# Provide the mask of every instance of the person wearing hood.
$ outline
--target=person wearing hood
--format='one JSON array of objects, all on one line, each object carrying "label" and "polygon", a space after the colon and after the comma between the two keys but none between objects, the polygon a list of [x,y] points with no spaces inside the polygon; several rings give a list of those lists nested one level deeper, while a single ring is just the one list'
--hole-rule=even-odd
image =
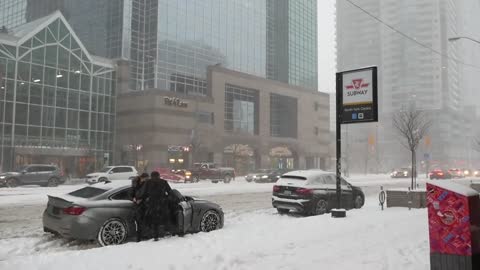
[{"label": "person wearing hood", "polygon": [[143,172],[140,176],[136,177],[132,180],[132,192],[131,196],[134,204],[134,218],[136,226],[136,232],[137,242],[140,242],[142,238],[142,232],[145,225],[145,205],[141,197],[141,192],[142,188],[145,184],[148,179],[148,174]]},{"label": "person wearing hood", "polygon": [[169,207],[169,202],[168,198],[172,190],[167,181],[160,178],[160,173],[154,170],[151,174],[151,178],[145,183],[141,190],[139,199],[145,202],[146,210],[145,217],[146,222],[153,231],[155,241],[157,241],[159,237],[164,235],[165,231],[165,227],[169,221],[170,214]]}]

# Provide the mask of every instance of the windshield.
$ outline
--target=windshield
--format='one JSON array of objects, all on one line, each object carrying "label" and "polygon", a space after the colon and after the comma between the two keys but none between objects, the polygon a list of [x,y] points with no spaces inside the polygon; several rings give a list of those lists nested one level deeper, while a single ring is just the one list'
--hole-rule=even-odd
[{"label": "windshield", "polygon": [[92,187],[85,187],[83,188],[70,193],[68,194],[75,197],[86,198],[91,198],[99,195],[102,194],[108,190]]},{"label": "windshield", "polygon": [[107,172],[113,168],[111,167],[105,167],[102,169],[98,171],[104,173]]},{"label": "windshield", "polygon": [[280,178],[284,179],[288,179],[303,180],[307,180],[307,178],[302,176],[288,175],[284,175]]}]

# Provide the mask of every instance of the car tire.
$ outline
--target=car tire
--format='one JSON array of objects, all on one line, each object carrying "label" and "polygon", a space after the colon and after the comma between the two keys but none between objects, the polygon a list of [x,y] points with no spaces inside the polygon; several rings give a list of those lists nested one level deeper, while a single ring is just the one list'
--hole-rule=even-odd
[{"label": "car tire", "polygon": [[59,182],[58,178],[53,177],[49,179],[47,183],[47,186],[50,187],[57,187],[59,183]]},{"label": "car tire", "polygon": [[220,216],[218,212],[214,210],[209,210],[204,213],[204,214],[201,219],[200,224],[200,231],[203,232],[208,232],[219,229],[221,224],[221,221]]},{"label": "car tire", "polygon": [[311,210],[311,214],[314,215],[322,215],[328,213],[328,201],[325,199],[321,198],[317,200],[316,200]]},{"label": "car tire", "polygon": [[219,182],[216,180],[212,180],[212,183],[217,184]]},{"label": "car tire", "polygon": [[98,179],[98,183],[103,182],[105,182],[109,180],[105,177],[102,177]]},{"label": "car tire", "polygon": [[101,246],[117,245],[122,244],[127,240],[128,234],[128,228],[125,222],[118,218],[110,218],[102,225],[98,233],[97,238],[97,243]]},{"label": "car tire", "polygon": [[18,186],[19,184],[19,183],[18,179],[14,178],[8,178],[6,181],[6,186],[10,188],[13,188]]},{"label": "car tire", "polygon": [[195,176],[191,179],[193,179],[192,182],[196,183],[200,182],[200,180],[199,176]]},{"label": "car tire", "polygon": [[354,201],[354,208],[356,209],[360,209],[364,204],[364,200],[362,196],[361,195],[357,195],[357,196]]},{"label": "car tire", "polygon": [[289,209],[277,208],[276,208],[278,213],[281,215],[288,214],[290,210]]},{"label": "car tire", "polygon": [[225,175],[224,178],[224,182],[225,184],[229,184],[231,182],[232,178],[230,175]]}]

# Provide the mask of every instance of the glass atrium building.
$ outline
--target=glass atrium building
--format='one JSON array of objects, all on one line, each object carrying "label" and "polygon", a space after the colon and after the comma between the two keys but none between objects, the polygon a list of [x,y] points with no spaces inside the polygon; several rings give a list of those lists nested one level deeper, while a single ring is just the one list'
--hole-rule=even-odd
[{"label": "glass atrium building", "polygon": [[0,33],[0,162],[1,170],[6,171],[28,163],[50,163],[55,164],[74,175],[81,175],[95,167],[102,166],[112,156],[115,115],[115,64],[110,60],[92,55],[88,52],[60,12],[55,12],[50,15],[11,29],[6,33]]}]

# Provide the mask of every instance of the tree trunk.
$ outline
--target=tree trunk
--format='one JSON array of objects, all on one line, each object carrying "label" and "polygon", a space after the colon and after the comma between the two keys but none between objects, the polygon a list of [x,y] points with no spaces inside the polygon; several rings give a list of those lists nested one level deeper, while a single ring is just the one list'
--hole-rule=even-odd
[{"label": "tree trunk", "polygon": [[416,152],[414,149],[413,154],[413,161],[412,174],[414,181],[414,188],[415,190],[417,186],[417,182],[416,175],[417,175],[416,170],[417,170],[416,163]]},{"label": "tree trunk", "polygon": [[411,188],[413,191],[414,187],[414,175],[413,171],[414,165],[414,160],[415,150],[411,150],[411,168],[412,166],[411,171],[412,171],[411,176]]}]

